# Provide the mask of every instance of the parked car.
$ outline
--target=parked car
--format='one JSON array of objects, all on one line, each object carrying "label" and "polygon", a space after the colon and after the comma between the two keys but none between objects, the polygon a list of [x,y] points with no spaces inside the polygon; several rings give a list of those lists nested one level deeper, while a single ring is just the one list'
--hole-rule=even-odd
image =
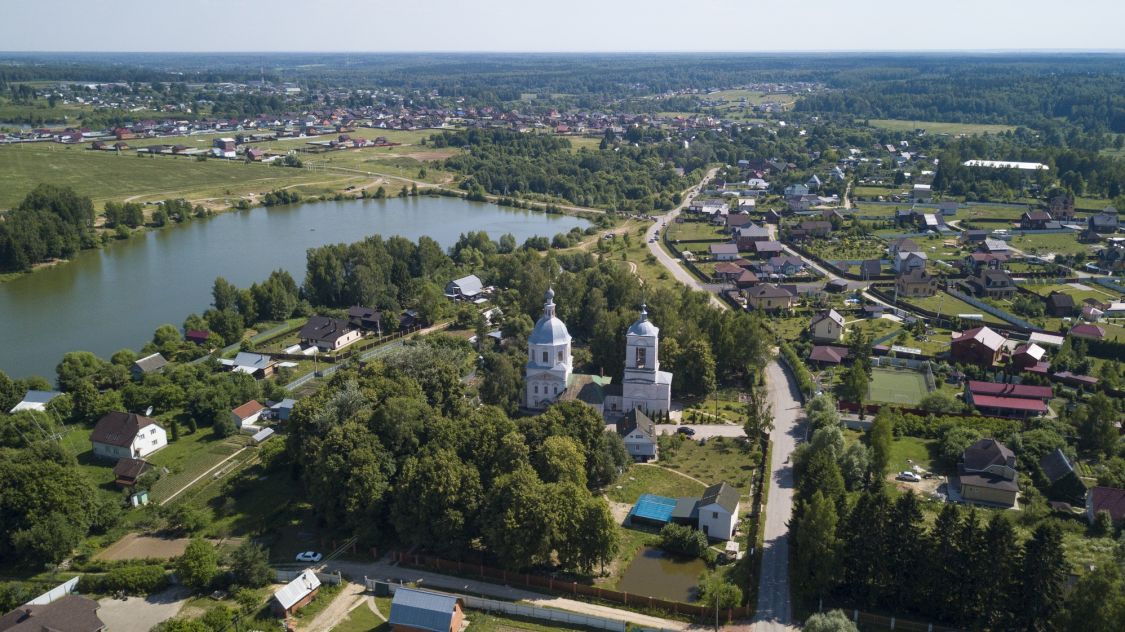
[{"label": "parked car", "polygon": [[315,563],[321,561],[322,557],[322,554],[312,551],[307,551],[296,554],[296,561],[301,562],[306,562]]},{"label": "parked car", "polygon": [[920,476],[914,472],[910,471],[903,471],[896,475],[896,480],[904,481],[909,482],[919,482],[922,480]]},{"label": "parked car", "polygon": [[682,427],[677,428],[676,432],[690,437],[694,436],[696,433],[695,429],[688,427],[680,426]]}]

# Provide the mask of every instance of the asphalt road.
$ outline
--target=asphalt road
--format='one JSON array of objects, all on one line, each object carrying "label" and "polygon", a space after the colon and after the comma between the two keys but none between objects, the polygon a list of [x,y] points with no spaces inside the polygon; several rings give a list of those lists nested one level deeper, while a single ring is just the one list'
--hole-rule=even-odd
[{"label": "asphalt road", "polygon": [[696,290],[710,293],[710,303],[721,309],[730,309],[728,305],[714,294],[714,286],[705,286],[690,272],[682,266],[675,258],[662,248],[659,242],[659,232],[662,225],[672,222],[690,203],[704,183],[708,182],[717,173],[717,169],[712,169],[705,177],[702,183],[691,189],[684,195],[682,203],[678,207],[666,214],[653,224],[646,232],[645,237],[649,250],[666,269],[680,282]]},{"label": "asphalt road", "polygon": [[796,384],[775,359],[767,366],[767,379],[770,402],[774,417],[774,428],[770,436],[773,447],[770,466],[771,485],[767,501],[764,531],[764,547],[759,582],[758,603],[753,628],[756,632],[779,632],[799,629],[792,622],[788,559],[788,522],[791,516],[793,504],[794,478],[789,457],[803,433],[803,413]]}]

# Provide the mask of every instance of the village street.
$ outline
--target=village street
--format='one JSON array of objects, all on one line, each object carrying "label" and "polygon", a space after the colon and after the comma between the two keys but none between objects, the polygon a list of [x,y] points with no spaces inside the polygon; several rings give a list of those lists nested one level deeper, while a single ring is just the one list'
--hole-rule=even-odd
[{"label": "village street", "polygon": [[681,204],[677,207],[664,215],[646,231],[645,237],[649,250],[664,267],[680,282],[694,289],[710,293],[710,303],[721,309],[729,309],[728,305],[696,279],[692,273],[679,264],[675,258],[665,250],[660,243],[660,231],[662,226],[675,220],[688,205],[704,184],[714,177],[719,169],[715,168],[707,173],[700,185],[694,187],[684,194]]}]

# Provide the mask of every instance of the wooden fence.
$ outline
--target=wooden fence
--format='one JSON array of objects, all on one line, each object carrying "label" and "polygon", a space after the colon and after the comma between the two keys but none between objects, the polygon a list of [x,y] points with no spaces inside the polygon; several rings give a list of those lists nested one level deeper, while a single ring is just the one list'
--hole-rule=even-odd
[{"label": "wooden fence", "polygon": [[[490,580],[514,587],[539,588],[550,592],[577,597],[582,596],[619,604],[697,617],[714,617],[714,610],[698,604],[689,604],[611,590],[570,581],[557,580],[550,577],[497,569],[474,563],[445,560],[425,555],[400,552],[393,552],[391,558],[400,564],[447,573],[479,577],[483,580]],[[727,622],[752,616],[754,611],[753,606],[741,606],[720,611]]]}]

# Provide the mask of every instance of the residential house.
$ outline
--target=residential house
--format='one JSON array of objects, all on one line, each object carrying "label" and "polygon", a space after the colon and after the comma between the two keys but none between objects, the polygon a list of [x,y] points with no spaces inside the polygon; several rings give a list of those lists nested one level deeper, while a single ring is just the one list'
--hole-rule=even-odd
[{"label": "residential house", "polygon": [[347,313],[349,324],[354,328],[371,331],[382,331],[382,316],[381,312],[373,308],[356,305],[349,308]]},{"label": "residential house", "polygon": [[28,390],[24,396],[9,412],[14,413],[24,410],[29,410],[46,411],[48,403],[62,394],[61,392],[33,390]]},{"label": "residential house", "polygon": [[712,259],[719,261],[731,261],[738,258],[739,249],[737,244],[733,243],[725,243],[721,244],[711,244],[709,248]]},{"label": "residential house", "polygon": [[789,309],[794,305],[795,293],[786,288],[768,283],[763,283],[746,290],[747,309],[759,309],[769,312]]},{"label": "residential house", "polygon": [[302,345],[307,347],[314,346],[322,352],[329,352],[339,350],[363,337],[361,330],[353,328],[348,321],[340,319],[317,315],[310,318],[297,334]]},{"label": "residential house", "polygon": [[143,458],[159,450],[167,445],[166,431],[150,418],[132,413],[114,411],[106,414],[99,419],[90,435],[93,453],[97,457],[117,460],[124,457]]},{"label": "residential house", "polygon": [[933,199],[932,186],[929,184],[924,184],[918,183],[913,185],[912,192],[912,198],[915,202],[922,203],[930,203]]},{"label": "residential house", "polygon": [[983,243],[978,248],[978,252],[985,252],[993,254],[1000,254],[1009,255],[1011,250],[1010,247],[1006,241],[1000,239],[986,238]]},{"label": "residential house", "polygon": [[787,186],[784,190],[784,196],[787,198],[800,197],[809,195],[810,191],[808,185],[798,184],[793,184]]},{"label": "residential house", "polygon": [[925,297],[934,296],[938,289],[938,280],[936,276],[927,272],[924,267],[917,267],[896,277],[896,292],[898,297]]},{"label": "residential house", "polygon": [[1026,211],[1021,217],[1020,222],[1020,228],[1026,230],[1041,230],[1046,228],[1047,223],[1052,221],[1052,216],[1047,211],[1039,210]]},{"label": "residential house", "polygon": [[970,244],[973,243],[983,243],[987,237],[990,231],[978,229],[972,229],[968,230],[962,231],[960,238],[962,242]]},{"label": "residential house", "polygon": [[445,291],[445,295],[450,298],[464,300],[474,300],[483,294],[483,282],[475,275],[469,275],[464,277],[450,281],[446,286]]},{"label": "residential house", "polygon": [[820,202],[820,198],[815,195],[807,195],[787,197],[786,202],[788,210],[793,211],[806,211],[808,210]]},{"label": "residential house", "polygon": [[1105,329],[1099,325],[1086,323],[1073,326],[1067,334],[1073,337],[1094,340],[1101,340],[1105,338]]},{"label": "residential house", "polygon": [[941,214],[946,217],[951,217],[956,215],[959,205],[956,201],[943,201],[938,204]]},{"label": "residential house", "polygon": [[255,162],[260,162],[264,159],[265,154],[264,150],[259,149],[255,148],[251,148],[246,150],[246,157],[248,161]]},{"label": "residential house", "polygon": [[1082,375],[1067,371],[1061,371],[1053,374],[1053,377],[1064,384],[1078,388],[1091,390],[1095,388],[1099,382],[1098,378],[1086,375]]},{"label": "residential house", "polygon": [[882,274],[882,262],[878,259],[871,259],[869,260],[864,260],[860,265],[860,275],[863,280],[870,280]]},{"label": "residential house", "polygon": [[[1046,350],[1037,344],[1033,343],[1027,343],[1019,346],[1011,356],[1011,363],[1012,367],[1020,371],[1036,368],[1041,364],[1045,364]],[[1047,366],[1041,367],[1044,371]]]},{"label": "residential house", "polygon": [[712,539],[729,540],[733,539],[738,520],[739,508],[739,495],[737,490],[724,481],[706,488],[698,505],[698,529]]},{"label": "residential house", "polygon": [[725,225],[730,234],[734,234],[735,230],[747,225],[752,225],[752,219],[749,214],[739,213],[727,215],[725,218]]},{"label": "residential house", "polygon": [[275,616],[282,617],[287,617],[293,614],[311,602],[317,596],[321,583],[315,572],[310,569],[305,569],[298,576],[274,593],[270,605]]},{"label": "residential house", "polygon": [[113,469],[113,473],[115,477],[115,482],[120,489],[131,489],[135,487],[142,476],[151,470],[151,464],[142,459],[124,457],[119,459]]},{"label": "residential house", "polygon": [[1047,486],[1046,496],[1050,499],[1063,501],[1073,504],[1083,503],[1087,495],[1087,491],[1076,471],[1071,461],[1060,448],[1056,448],[1051,452],[1046,454],[1039,460],[1039,467]]},{"label": "residential house", "polygon": [[810,333],[814,341],[827,341],[838,342],[843,338],[845,326],[845,320],[836,310],[832,309],[828,311],[820,314],[812,319],[809,326]]},{"label": "residential house", "polygon": [[978,365],[987,368],[992,367],[999,358],[1005,339],[1004,337],[986,326],[968,330],[952,339],[951,344],[950,356],[953,361]]},{"label": "residential house", "polygon": [[1087,494],[1086,513],[1090,524],[1094,524],[1099,513],[1106,512],[1110,517],[1112,522],[1116,527],[1125,524],[1125,489],[1114,488],[1101,486],[1097,486],[1090,489]]},{"label": "residential house", "polygon": [[659,450],[656,426],[654,421],[638,408],[634,408],[623,416],[621,420],[616,423],[616,430],[623,439],[627,452],[634,461],[645,462],[658,459]]},{"label": "residential house", "polygon": [[34,604],[30,603],[17,607],[0,617],[0,632],[103,632],[107,627],[98,616],[97,611],[100,607],[97,601],[80,595],[68,594],[46,604]]},{"label": "residential house", "polygon": [[1109,273],[1119,273],[1125,271],[1125,245],[1119,242],[1115,242],[1099,250],[1096,254],[1097,266]]},{"label": "residential house", "polygon": [[214,139],[212,147],[212,154],[216,157],[232,159],[236,157],[236,139],[223,137],[223,138]]},{"label": "residential house", "polygon": [[251,400],[231,410],[231,416],[234,423],[237,428],[241,429],[254,426],[261,418],[266,407],[256,400]]},{"label": "residential house", "polygon": [[1005,417],[1025,418],[1047,414],[1047,402],[1053,395],[1051,387],[998,383],[970,380],[967,385],[965,394],[966,402],[975,407],[984,414]]},{"label": "residential house", "polygon": [[139,381],[147,374],[160,372],[168,363],[166,359],[159,353],[154,353],[135,361],[130,368],[130,372],[133,379]]},{"label": "residential house", "polygon": [[1051,216],[1056,220],[1063,222],[1073,222],[1076,216],[1075,211],[1075,204],[1073,196],[1062,194],[1054,197],[1049,201],[1048,210]]},{"label": "residential house", "polygon": [[822,367],[840,365],[848,358],[850,352],[849,348],[845,347],[825,345],[817,345],[812,347],[808,357],[808,361]]},{"label": "residential house", "polygon": [[832,231],[832,225],[830,221],[820,220],[806,220],[799,223],[798,229],[803,232],[802,234],[809,237],[827,237]]},{"label": "residential house", "polygon": [[460,632],[463,626],[464,617],[462,600],[455,596],[400,586],[395,591],[392,601],[388,621],[393,632]]},{"label": "residential house", "polygon": [[285,422],[289,420],[291,414],[297,400],[287,398],[273,404],[269,407],[270,413],[273,418],[279,421]]},{"label": "residential house", "polygon": [[1072,296],[1063,292],[1053,291],[1047,297],[1045,301],[1045,310],[1048,315],[1058,317],[1074,316],[1076,309],[1076,305]]},{"label": "residential house", "polygon": [[1011,299],[1017,291],[1016,285],[1008,272],[1003,270],[981,269],[976,275],[967,279],[965,285],[969,292],[978,297],[1005,300]]},{"label": "residential house", "polygon": [[766,262],[772,274],[784,276],[793,276],[801,274],[805,271],[806,265],[805,261],[799,257],[791,255],[772,257]]},{"label": "residential house", "polygon": [[766,242],[770,241],[770,235],[769,230],[764,227],[750,223],[739,228],[735,228],[733,232],[739,251],[748,251],[753,250],[753,245],[758,242]]},{"label": "residential house", "polygon": [[817,175],[814,174],[807,180],[805,184],[807,187],[809,192],[817,191],[822,184],[822,182]]},{"label": "residential house", "polygon": [[1116,232],[1119,226],[1117,211],[1114,207],[1110,206],[1097,214],[1093,215],[1088,218],[1088,230],[1098,234],[1107,234]]},{"label": "residential house", "polygon": [[233,372],[245,373],[259,379],[265,378],[270,376],[275,372],[276,362],[270,356],[266,355],[248,352],[240,352],[231,360],[220,360],[221,364]]},{"label": "residential house", "polygon": [[185,340],[198,345],[205,345],[210,337],[210,332],[206,330],[188,329],[185,333]]},{"label": "residential house", "polygon": [[895,272],[900,273],[904,273],[919,269],[924,269],[928,260],[928,255],[924,252],[909,252],[899,251],[894,256],[892,260],[892,266]]},{"label": "residential house", "polygon": [[750,250],[756,254],[760,258],[769,258],[781,255],[784,251],[784,247],[780,242],[771,240],[767,241],[754,241]]},{"label": "residential house", "polygon": [[888,246],[888,253],[893,257],[899,253],[922,252],[922,249],[910,238],[902,237],[904,238],[898,238],[890,242]]},{"label": "residential house", "polygon": [[965,256],[961,263],[961,267],[966,273],[971,275],[983,269],[1000,270],[1008,261],[1008,255],[999,253],[996,254],[984,252],[972,252]]},{"label": "residential house", "polygon": [[958,469],[958,476],[960,496],[967,501],[1009,508],[1015,506],[1018,493],[1018,473],[1016,469],[1016,457],[1010,449],[994,439],[981,439],[964,450]]}]

